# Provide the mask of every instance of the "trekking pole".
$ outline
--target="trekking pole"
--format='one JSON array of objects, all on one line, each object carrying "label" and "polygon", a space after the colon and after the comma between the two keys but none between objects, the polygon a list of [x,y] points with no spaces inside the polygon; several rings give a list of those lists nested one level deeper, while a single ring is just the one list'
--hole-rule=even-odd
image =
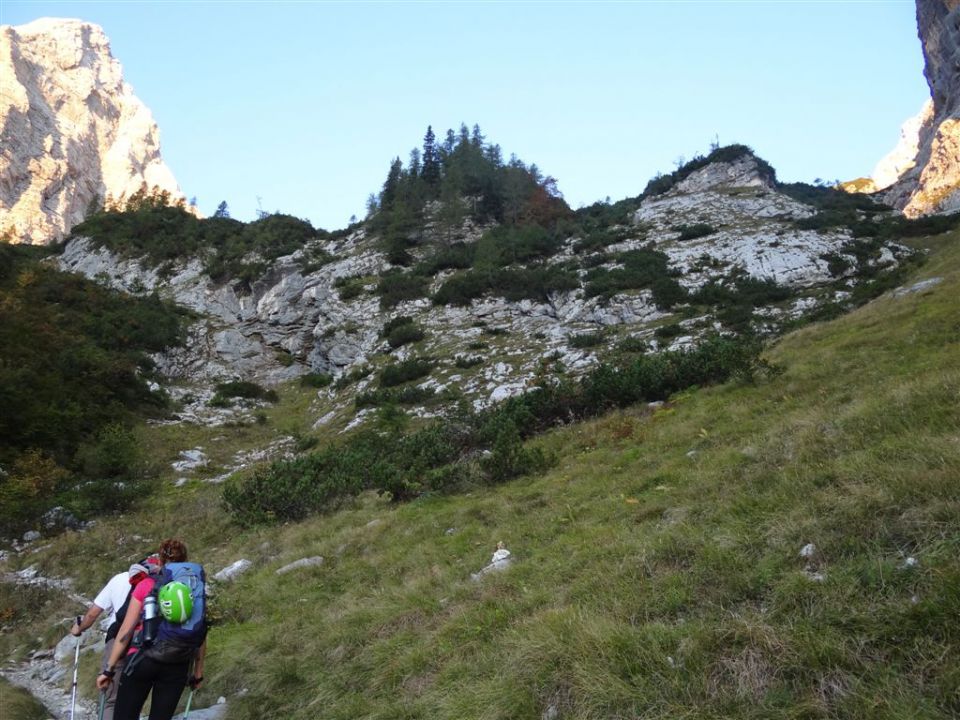
[{"label": "trekking pole", "polygon": [[[77,637],[75,652],[75,660],[73,672],[71,699],[70,720],[74,720],[75,716],[75,708],[78,680],[78,674],[79,656],[82,639],[82,631],[81,635]],[[79,629],[82,620],[81,616],[77,616],[76,622]]]},{"label": "trekking pole", "polygon": [[187,720],[191,707],[194,690],[192,687],[189,693],[184,713],[181,720]]},{"label": "trekking pole", "polygon": [[103,720],[103,717],[105,708],[106,696],[107,695],[106,691],[101,690],[100,695],[98,710],[97,720]]},{"label": "trekking pole", "polygon": [[188,682],[190,685],[190,690],[184,712],[181,720],[187,720],[190,711],[195,687],[193,682],[194,676],[195,660],[191,660],[188,678]]}]

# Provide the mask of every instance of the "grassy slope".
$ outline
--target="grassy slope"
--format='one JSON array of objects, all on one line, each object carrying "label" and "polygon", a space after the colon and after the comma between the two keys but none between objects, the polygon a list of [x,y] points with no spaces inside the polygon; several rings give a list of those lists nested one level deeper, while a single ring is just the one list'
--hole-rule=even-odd
[{"label": "grassy slope", "polygon": [[2,711],[2,717],[14,720],[46,720],[50,715],[43,706],[34,699],[25,691],[12,685],[0,677],[0,711]]},{"label": "grassy slope", "polygon": [[[428,498],[397,508],[370,496],[333,515],[296,525],[243,532],[231,527],[218,506],[217,489],[197,484],[166,492],[151,515],[109,521],[82,535],[68,535],[34,557],[48,572],[77,575],[77,556],[91,572],[79,582],[88,591],[144,545],[132,533],[155,539],[180,531],[212,572],[241,556],[255,561],[257,568],[216,594],[222,622],[213,632],[205,702],[246,689],[232,704],[230,718],[541,718],[553,707],[559,718],[948,718],[960,713],[960,657],[957,620],[960,588],[960,237],[950,237],[916,277],[942,276],[944,281],[928,292],[897,299],[883,297],[849,316],[791,334],[768,353],[786,372],[753,386],[729,385],[686,394],[652,414],[640,408],[555,432],[539,441],[559,454],[560,464],[550,474],[463,496]],[[469,575],[484,565],[501,539],[517,559],[511,570],[473,582]],[[325,565],[277,578],[273,571],[286,562],[309,555],[324,555]],[[28,641],[17,633],[0,637],[0,651]],[[811,562],[797,556],[812,541],[818,549]],[[200,520],[185,528],[182,517],[187,508]],[[900,568],[908,555],[920,560],[914,569]]]}]

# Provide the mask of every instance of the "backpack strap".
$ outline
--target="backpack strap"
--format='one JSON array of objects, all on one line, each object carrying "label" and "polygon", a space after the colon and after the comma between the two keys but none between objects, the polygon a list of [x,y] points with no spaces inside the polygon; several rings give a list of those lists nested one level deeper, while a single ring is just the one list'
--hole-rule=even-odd
[{"label": "backpack strap", "polygon": [[115,620],[109,627],[106,633],[105,642],[108,642],[117,636],[120,628],[127,612],[134,588],[134,586],[131,586],[123,605],[118,609],[115,615]]}]

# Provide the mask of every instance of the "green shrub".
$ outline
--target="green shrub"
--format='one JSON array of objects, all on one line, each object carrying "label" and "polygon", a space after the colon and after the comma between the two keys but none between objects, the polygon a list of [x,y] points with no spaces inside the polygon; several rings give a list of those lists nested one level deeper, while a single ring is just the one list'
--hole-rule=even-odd
[{"label": "green shrub", "polygon": [[703,223],[699,223],[691,225],[682,225],[673,229],[679,232],[678,240],[683,241],[695,239],[713,234],[717,232],[716,228],[709,224]]},{"label": "green shrub", "polygon": [[277,402],[279,398],[275,390],[264,388],[256,383],[248,381],[233,381],[224,383],[218,383],[215,387],[215,394],[209,404],[220,407],[231,404],[231,401],[236,399],[263,400],[270,402]]},{"label": "green shrub", "polygon": [[[236,521],[246,524],[295,520],[335,507],[344,499],[367,489],[389,494],[396,501],[412,498],[425,491],[450,491],[465,483],[503,482],[522,474],[542,471],[552,460],[539,449],[523,446],[523,439],[562,423],[576,421],[640,401],[663,400],[681,389],[738,377],[750,380],[756,373],[774,370],[759,357],[759,343],[712,336],[695,349],[641,357],[621,366],[602,365],[577,382],[569,380],[546,384],[479,413],[463,408],[410,434],[361,432],[334,446],[297,460],[277,462],[256,472],[253,477],[231,481],[224,490],[224,500]],[[386,407],[418,397],[419,388],[409,387],[402,390],[386,387],[357,397],[357,404]]]},{"label": "green shrub", "polygon": [[843,277],[851,267],[850,261],[844,256],[838,253],[832,252],[821,254],[819,257],[827,262],[828,266],[828,271],[832,277],[836,278]]},{"label": "green shrub", "polygon": [[553,293],[573,290],[579,287],[579,280],[574,270],[566,265],[540,266],[527,268],[492,270],[472,270],[455,276],[446,281],[433,296],[434,305],[468,305],[475,299],[488,294],[495,294],[512,301],[528,299],[546,303]]},{"label": "green shrub", "polygon": [[[73,234],[90,237],[95,245],[103,246],[123,257],[142,257],[154,267],[171,271],[176,263],[197,257],[203,259],[205,272],[214,280],[239,280],[249,283],[258,278],[274,260],[293,253],[311,241],[327,235],[304,220],[280,213],[267,215],[247,224],[225,217],[198,219],[181,206],[171,206],[169,195],[162,193],[148,194],[142,191],[130,198],[124,210],[107,210],[96,213],[74,228]],[[329,262],[329,256],[318,250],[304,261],[305,265]]]},{"label": "green shrub", "polygon": [[483,335],[496,337],[508,335],[510,332],[508,328],[500,327],[484,327],[481,331]]},{"label": "green shrub", "polygon": [[400,327],[413,324],[414,322],[413,317],[402,315],[385,322],[381,330],[380,336],[386,338],[394,330]]},{"label": "green shrub", "polygon": [[432,276],[444,270],[453,269],[467,269],[473,266],[476,254],[477,243],[456,243],[441,248],[416,265],[414,272],[419,275]]},{"label": "green shrub", "polygon": [[585,297],[600,297],[607,300],[621,292],[633,289],[649,289],[658,308],[667,310],[687,300],[687,293],[671,274],[666,254],[649,248],[643,248],[618,254],[615,258],[623,267],[614,269],[596,268],[589,271],[586,276]]},{"label": "green shrub", "polygon": [[430,359],[424,358],[412,358],[399,363],[388,365],[380,373],[380,387],[391,387],[429,375],[434,365]]},{"label": "green shrub", "polygon": [[412,324],[407,324],[394,329],[388,336],[387,341],[391,348],[397,348],[409,343],[420,341],[425,337],[424,331],[420,328]]},{"label": "green shrub", "polygon": [[684,329],[677,323],[657,327],[653,334],[659,339],[671,339],[683,334]]},{"label": "green shrub", "polygon": [[475,299],[483,296],[493,288],[492,273],[472,271],[468,271],[454,276],[444,282],[433,296],[433,304],[438,305],[446,305],[465,306],[470,304]]},{"label": "green shrub", "polygon": [[338,390],[342,389],[368,376],[373,372],[373,368],[368,365],[357,367],[352,369],[347,373],[338,378],[334,384],[334,388]]},{"label": "green shrub", "polygon": [[299,261],[301,273],[305,275],[313,273],[319,270],[326,265],[334,262],[337,258],[325,250],[318,248],[313,248],[302,256]]},{"label": "green shrub", "polygon": [[335,279],[334,286],[338,291],[338,296],[341,301],[345,302],[358,297],[364,293],[364,282],[360,276],[351,276],[349,277],[342,277]]},{"label": "green shrub", "polygon": [[455,358],[454,363],[457,368],[468,369],[483,364],[484,360],[483,356],[469,356],[457,355]]},{"label": "green shrub", "polygon": [[[99,479],[87,476],[84,467],[92,468],[110,453],[104,444],[95,463],[93,449],[107,435],[132,426],[138,418],[163,416],[167,411],[167,396],[150,390],[148,383],[155,375],[149,354],[182,344],[189,313],[161,300],[157,295],[132,296],[108,289],[75,274],[62,273],[39,261],[50,252],[22,246],[0,245],[0,426],[0,466],[8,470],[21,462],[40,469],[40,457],[54,464],[47,473],[27,472],[23,477],[59,477],[58,482],[42,494],[19,521],[37,522],[42,511],[57,504],[66,506],[78,495],[74,488]],[[22,494],[1,473],[0,493]],[[79,513],[78,503],[70,508]]]},{"label": "green shrub", "polygon": [[646,353],[649,349],[649,345],[644,339],[635,336],[631,336],[623,339],[617,344],[616,349],[621,352],[630,353]]},{"label": "green shrub", "polygon": [[331,375],[327,373],[317,372],[310,372],[300,377],[300,382],[301,386],[306,387],[320,388],[329,386],[332,383],[333,379]]},{"label": "green shrub", "polygon": [[436,393],[433,388],[422,388],[415,386],[409,386],[402,388],[385,387],[357,394],[353,400],[356,408],[385,406],[395,404],[408,405],[421,404],[435,397]]},{"label": "green shrub", "polygon": [[398,271],[390,271],[381,276],[376,288],[376,293],[380,298],[381,307],[385,309],[392,308],[401,302],[425,297],[427,293],[427,282],[424,277],[410,273],[405,273]]},{"label": "green shrub", "polygon": [[601,332],[595,333],[583,333],[572,336],[568,339],[568,343],[571,347],[581,349],[595,347],[601,344],[605,341],[605,335]]},{"label": "green shrub", "polygon": [[474,265],[478,267],[495,268],[502,268],[515,263],[524,263],[549,257],[557,253],[562,247],[562,238],[559,233],[552,233],[540,225],[500,225],[485,232],[478,242],[474,257]]},{"label": "green shrub", "polygon": [[405,344],[418,341],[424,339],[424,334],[423,330],[416,326],[412,318],[408,316],[400,316],[385,323],[381,332],[381,336],[386,338],[391,348],[397,348]]},{"label": "green shrub", "polygon": [[786,300],[793,296],[793,292],[790,288],[779,285],[772,279],[758,279],[740,272],[723,281],[713,280],[702,287],[690,298],[692,302],[715,306],[718,320],[731,329],[740,330],[747,330],[753,318],[754,308]]}]

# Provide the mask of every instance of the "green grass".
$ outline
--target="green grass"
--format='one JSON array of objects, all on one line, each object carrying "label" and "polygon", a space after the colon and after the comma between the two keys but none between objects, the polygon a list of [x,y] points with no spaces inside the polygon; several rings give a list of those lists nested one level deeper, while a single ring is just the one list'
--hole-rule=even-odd
[{"label": "green grass", "polygon": [[3,717],[15,720],[46,720],[51,714],[26,691],[12,685],[4,679],[0,677],[0,709],[3,713]]},{"label": "green grass", "polygon": [[[767,355],[785,371],[771,379],[684,392],[657,410],[636,407],[552,432],[534,441],[559,462],[543,475],[455,496],[428,496],[400,506],[366,493],[335,513],[285,526],[244,530],[229,524],[213,487],[197,484],[164,490],[147,513],[104,521],[85,534],[68,534],[27,560],[50,573],[76,575],[78,556],[89,573],[77,585],[88,593],[144,546],[132,533],[156,540],[178,532],[212,573],[242,556],[254,561],[254,569],[214,595],[219,624],[211,631],[207,681],[197,706],[228,695],[231,718],[541,718],[555,710],[558,718],[778,718],[947,719],[960,714],[960,483],[960,239],[955,234],[939,244],[915,279],[944,277],[930,292],[894,299],[887,294],[837,321],[810,325],[783,338]],[[515,556],[511,570],[472,581],[501,539]],[[266,433],[296,406],[306,411],[307,395],[282,395],[266,426],[249,432]],[[294,559],[323,555],[324,564],[279,577],[273,571]],[[799,557],[800,547],[812,542],[818,549],[811,561]],[[915,568],[902,567],[907,556],[919,560]]]}]

